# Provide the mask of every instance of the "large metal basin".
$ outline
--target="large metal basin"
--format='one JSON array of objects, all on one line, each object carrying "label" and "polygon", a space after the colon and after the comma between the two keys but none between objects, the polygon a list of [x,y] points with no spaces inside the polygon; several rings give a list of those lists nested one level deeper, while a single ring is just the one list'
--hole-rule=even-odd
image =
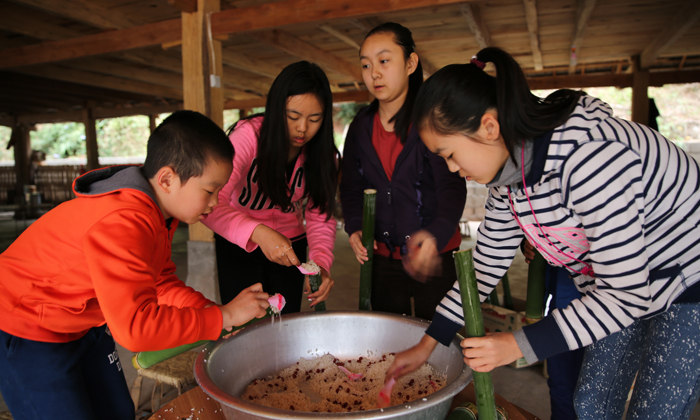
[{"label": "large metal basin", "polygon": [[211,343],[198,355],[195,364],[195,378],[205,392],[220,403],[226,419],[393,419],[430,420],[443,419],[447,416],[453,397],[472,380],[471,370],[463,363],[458,337],[454,339],[449,347],[439,345],[428,360],[438,371],[447,372],[447,386],[426,398],[405,404],[384,409],[350,413],[317,413],[290,411],[270,408],[251,403],[238,398],[253,380],[275,373],[295,363],[302,357],[308,359],[330,353],[341,359],[364,357],[378,357],[387,352],[399,352],[416,344],[423,335],[428,322],[415,318],[378,312],[356,311],[329,311],[285,315],[281,322],[260,321],[232,338]]}]

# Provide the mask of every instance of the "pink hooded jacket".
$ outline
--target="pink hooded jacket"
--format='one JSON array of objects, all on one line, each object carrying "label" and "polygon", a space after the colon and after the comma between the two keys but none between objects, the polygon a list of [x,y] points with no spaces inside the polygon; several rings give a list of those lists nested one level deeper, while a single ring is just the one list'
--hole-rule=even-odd
[{"label": "pink hooded jacket", "polygon": [[257,187],[257,143],[258,133],[263,117],[258,117],[240,123],[229,137],[236,151],[233,162],[233,171],[228,183],[219,193],[219,203],[203,222],[208,227],[231,242],[251,253],[258,246],[249,239],[258,224],[264,224],[291,239],[306,233],[309,245],[309,258],[329,272],[333,261],[333,252],[336,233],[336,222],[332,217],[326,220],[326,214],[320,214],[317,209],[311,209],[312,204],[310,200],[304,210],[302,200],[305,187],[304,167],[305,155],[303,150],[297,161],[288,187],[293,191],[292,203],[294,210],[290,212],[284,212],[277,206],[272,206],[268,198]]}]

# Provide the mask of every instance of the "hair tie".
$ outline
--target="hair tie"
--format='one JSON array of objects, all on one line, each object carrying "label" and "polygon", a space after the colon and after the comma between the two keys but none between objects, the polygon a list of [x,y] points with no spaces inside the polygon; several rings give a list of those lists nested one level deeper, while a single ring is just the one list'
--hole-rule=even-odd
[{"label": "hair tie", "polygon": [[469,62],[475,65],[482,70],[485,68],[485,63],[479,60],[478,60],[477,56],[473,56]]}]

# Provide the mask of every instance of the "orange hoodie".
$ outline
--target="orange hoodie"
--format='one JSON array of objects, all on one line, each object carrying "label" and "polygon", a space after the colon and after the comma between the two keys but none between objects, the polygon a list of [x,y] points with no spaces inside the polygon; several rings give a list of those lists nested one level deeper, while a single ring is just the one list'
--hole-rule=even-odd
[{"label": "orange hoodie", "polygon": [[210,301],[174,276],[175,266],[171,259],[171,243],[177,220],[167,226],[150,185],[137,166],[119,166],[92,171],[76,179],[73,186],[78,198],[59,205],[32,224],[0,257],[0,329],[15,336],[42,342],[67,342],[80,338],[91,328],[107,323],[115,340],[131,351],[160,350],[198,341],[218,339],[222,327],[222,315],[217,307],[204,308]]}]

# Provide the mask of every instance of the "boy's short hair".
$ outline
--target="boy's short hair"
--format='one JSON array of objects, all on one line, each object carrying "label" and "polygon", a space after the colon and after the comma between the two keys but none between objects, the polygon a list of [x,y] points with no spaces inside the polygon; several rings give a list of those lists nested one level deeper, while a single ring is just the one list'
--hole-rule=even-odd
[{"label": "boy's short hair", "polygon": [[143,168],[144,176],[148,179],[153,178],[162,167],[169,166],[174,170],[183,184],[192,177],[202,176],[208,159],[227,162],[232,162],[234,154],[234,148],[223,130],[210,119],[199,112],[187,110],[181,110],[173,113],[164,120],[153,132],[149,138],[147,146],[147,154]]}]

